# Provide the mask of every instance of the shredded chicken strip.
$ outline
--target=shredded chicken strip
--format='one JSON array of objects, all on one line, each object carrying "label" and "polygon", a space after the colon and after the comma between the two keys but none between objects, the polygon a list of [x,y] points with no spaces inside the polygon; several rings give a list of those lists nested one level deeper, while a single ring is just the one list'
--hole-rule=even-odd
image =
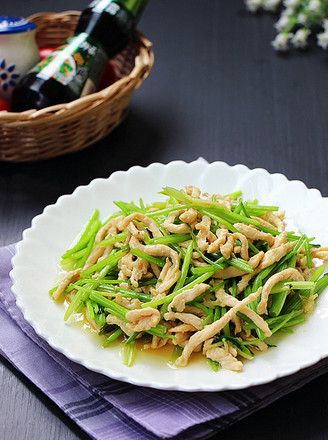
[{"label": "shredded chicken strip", "polygon": [[251,225],[247,225],[243,223],[235,223],[234,226],[237,230],[251,240],[262,240],[269,243],[270,246],[272,246],[274,242],[274,237],[269,233],[264,232]]},{"label": "shredded chicken strip", "polygon": [[116,234],[118,230],[123,230],[119,227],[121,223],[124,218],[124,216],[119,216],[109,220],[98,232],[95,239],[95,243],[97,243],[105,239],[105,238],[109,233],[111,237],[112,236]]},{"label": "shredded chicken strip", "polygon": [[251,279],[253,278],[254,274],[255,273],[249,273],[247,274],[242,276],[240,280],[237,284],[237,295],[238,295],[245,290]]},{"label": "shredded chicken strip", "polygon": [[[108,221],[98,232],[95,239],[96,244],[103,240],[103,239],[108,238],[117,234],[121,230],[120,227],[122,220],[125,216],[118,216]],[[94,247],[91,252],[83,268],[83,270],[87,269],[95,264],[103,258],[107,257],[113,249],[113,245],[103,246],[99,245]]]},{"label": "shredded chicken strip", "polygon": [[185,306],[186,303],[192,301],[207,290],[209,289],[209,285],[204,283],[200,283],[191,289],[185,290],[176,296],[170,304],[169,303],[168,310],[171,311],[174,309],[178,312],[182,312],[184,310]]},{"label": "shredded chicken strip", "polygon": [[191,196],[196,198],[200,198],[201,193],[200,189],[194,186],[190,185],[189,186],[185,186],[186,193]]},{"label": "shredded chicken strip", "polygon": [[154,220],[149,217],[143,213],[135,212],[126,217],[125,218],[122,223],[123,229],[126,228],[129,223],[134,220],[138,220],[142,222],[151,232],[154,238],[162,237],[163,235]]},{"label": "shredded chicken strip", "polygon": [[206,317],[204,311],[195,306],[191,305],[185,305],[184,312],[187,313],[191,313],[195,315],[203,318]]},{"label": "shredded chicken strip", "polygon": [[82,269],[78,269],[71,271],[66,274],[65,275],[59,284],[54,293],[53,291],[52,297],[54,300],[58,300],[60,296],[64,293],[69,284],[74,283],[79,279]]},{"label": "shredded chicken strip", "polygon": [[180,333],[180,332],[175,334],[175,338],[172,340],[173,344],[178,346],[183,347],[185,346],[192,333],[193,332],[186,332]]},{"label": "shredded chicken strip", "polygon": [[223,245],[220,246],[220,251],[225,259],[229,259],[234,249],[234,240],[233,236],[229,234],[226,241]]},{"label": "shredded chicken strip", "polygon": [[[250,350],[253,347],[257,348],[260,351],[265,351],[268,349],[268,345],[263,341],[260,341],[249,346]],[[248,341],[252,341],[256,339],[258,339],[257,338],[251,335],[248,335],[244,332],[243,331],[242,338],[243,340]]]},{"label": "shredded chicken strip", "polygon": [[271,249],[265,253],[263,258],[257,269],[259,271],[260,271],[271,265],[277,261],[278,261],[294,248],[297,242],[295,241],[283,244],[277,247],[278,248]]},{"label": "shredded chicken strip", "polygon": [[139,283],[140,280],[147,274],[149,265],[149,262],[141,258],[137,257],[137,259],[133,262],[133,266],[131,275],[130,279],[132,286],[137,287],[138,287]]},{"label": "shredded chicken strip", "polygon": [[106,248],[102,246],[97,246],[92,249],[92,250],[83,267],[83,271],[84,270],[94,265],[103,254]]},{"label": "shredded chicken strip", "polygon": [[154,327],[158,324],[161,318],[161,314],[158,310],[151,307],[145,307],[147,308],[131,310],[126,313],[126,318],[130,321],[127,325],[127,328],[136,332],[145,331],[149,330]]},{"label": "shredded chicken strip", "polygon": [[118,279],[126,279],[126,280],[131,277],[132,272],[133,268],[133,256],[130,252],[122,257],[118,263],[118,267],[120,271],[118,275]]},{"label": "shredded chicken strip", "polygon": [[239,233],[235,233],[231,236],[235,239],[239,239],[241,243],[241,249],[240,254],[241,258],[247,261],[249,260],[248,248],[249,248],[247,239],[243,234]]},{"label": "shredded chicken strip", "polygon": [[93,330],[94,330],[98,333],[99,333],[101,329],[97,323],[96,323],[94,319],[90,319],[90,317],[88,311],[89,310],[86,310],[84,315],[86,320],[89,324]]},{"label": "shredded chicken strip", "polygon": [[169,329],[169,332],[172,333],[180,333],[193,332],[199,330],[191,324],[187,324],[183,323]]},{"label": "shredded chicken strip", "polygon": [[320,259],[324,261],[327,261],[328,259],[328,247],[321,247],[319,248],[312,248],[311,250],[311,254],[312,258],[316,258]]},{"label": "shredded chicken strip", "polygon": [[177,211],[173,211],[168,215],[163,224],[164,228],[168,231],[172,233],[189,233],[189,229],[187,225],[183,223],[179,224],[174,224],[175,219],[181,215],[185,211],[183,210],[175,210]]},{"label": "shredded chicken strip", "polygon": [[116,303],[130,310],[139,309],[141,308],[141,303],[139,299],[135,298],[130,298],[124,297],[120,294],[122,293],[117,293],[116,298]]},{"label": "shredded chicken strip", "polygon": [[252,219],[257,220],[258,220],[261,225],[270,229],[272,229],[276,230],[276,226],[274,225],[273,225],[261,217],[251,216]]},{"label": "shredded chicken strip", "polygon": [[231,201],[235,200],[234,199],[229,197],[225,197],[219,194],[211,194],[205,193],[203,194],[207,199],[209,201],[213,201],[213,197],[216,201],[216,202],[224,206],[230,211],[231,211]]},{"label": "shredded chicken strip", "polygon": [[127,323],[113,315],[109,314],[106,317],[106,322],[109,324],[114,324],[120,327],[124,333],[128,336],[133,336],[131,335],[135,332],[127,326]]},{"label": "shredded chicken strip", "polygon": [[208,359],[209,358],[219,363],[221,367],[227,370],[234,371],[238,372],[242,370],[243,366],[242,362],[236,359],[236,357],[221,347],[212,347],[202,351]]},{"label": "shredded chicken strip", "polygon": [[179,320],[186,324],[190,324],[191,325],[198,330],[202,329],[202,325],[203,319],[199,317],[189,313],[170,312],[166,312],[163,317],[166,321],[177,320]]},{"label": "shredded chicken strip", "polygon": [[196,237],[196,240],[199,247],[202,252],[206,251],[211,243],[217,238],[216,235],[211,232],[210,227],[212,222],[211,218],[205,215],[203,215],[201,222],[200,222],[195,225],[195,229],[199,230],[199,232]]},{"label": "shredded chicken strip", "polygon": [[144,240],[145,236],[146,230],[143,226],[132,220],[128,223],[127,228],[128,232],[132,235],[136,237],[140,240]]},{"label": "shredded chicken strip", "polygon": [[131,248],[139,250],[152,256],[159,257],[166,257],[170,258],[172,262],[172,266],[168,270],[165,277],[162,282],[158,282],[156,286],[156,290],[158,294],[162,293],[170,289],[178,280],[180,276],[180,271],[179,266],[180,262],[180,258],[177,252],[172,249],[168,246],[162,244],[152,245],[144,245],[139,242],[134,236],[132,236],[129,243]]},{"label": "shredded chicken strip", "polygon": [[156,286],[157,288],[161,283],[163,281],[159,281],[161,280],[165,280],[167,278],[169,271],[172,266],[172,263],[170,259],[168,258],[166,258],[166,260],[165,264],[162,269],[160,273],[158,278],[159,280],[158,282]]},{"label": "shredded chicken strip", "polygon": [[[98,258],[97,262],[98,262],[109,256],[113,249],[113,245],[110,245],[106,246],[104,251],[102,255]],[[119,247],[120,247],[121,243],[118,243],[114,246]]]},{"label": "shredded chicken strip", "polygon": [[196,347],[203,342],[211,338],[220,332],[236,314],[241,309],[248,304],[258,298],[261,292],[262,288],[259,288],[257,292],[251,294],[229,310],[223,317],[216,321],[211,324],[207,325],[201,330],[193,334],[185,346],[183,351],[180,357],[175,361],[175,366],[180,367],[187,365],[190,356]]},{"label": "shredded chicken strip", "polygon": [[283,222],[280,217],[276,214],[268,211],[265,215],[265,219],[269,222],[273,224],[277,229],[280,232],[284,231],[285,227]]},{"label": "shredded chicken strip", "polygon": [[216,237],[217,237],[208,247],[208,253],[211,253],[219,251],[221,246],[222,245],[226,242],[227,236],[229,233],[229,231],[227,229],[223,228],[218,228],[216,232]]},{"label": "shredded chicken strip", "polygon": [[273,246],[270,248],[272,249],[276,248],[283,244],[287,243],[287,233],[285,230],[275,237],[275,238]]},{"label": "shredded chicken strip", "polygon": [[149,344],[150,343],[146,344],[143,345],[143,349],[156,349],[160,348],[164,346],[168,343],[169,339],[167,338],[162,338],[155,336],[152,337],[152,342]]},{"label": "shredded chicken strip", "polygon": [[155,264],[151,263],[150,264],[151,269],[154,274],[156,278],[159,278],[161,271],[160,267]]},{"label": "shredded chicken strip", "polygon": [[[263,331],[264,336],[268,337],[272,335],[272,333],[268,325],[264,319],[251,309],[245,305],[240,311],[245,315],[250,318],[255,325]],[[233,307],[239,304],[241,302],[239,300],[231,295],[227,294],[222,287],[216,290],[216,295],[217,299],[219,299],[221,303],[230,307]],[[262,298],[263,296],[263,290],[262,292]]]},{"label": "shredded chicken strip", "polygon": [[239,316],[235,315],[231,320],[231,321],[234,325],[235,326],[234,333],[236,335],[242,331],[243,322],[241,318]]},{"label": "shredded chicken strip", "polygon": [[293,268],[288,268],[271,276],[266,282],[263,288],[260,303],[258,304],[257,311],[260,315],[267,314],[267,304],[270,292],[276,283],[293,279],[295,281],[304,281],[304,277],[300,273],[299,271]]},{"label": "shredded chicken strip", "polygon": [[316,272],[317,268],[313,267],[311,268],[304,268],[306,269],[302,271],[302,275],[303,275],[305,281],[308,281],[312,275]]},{"label": "shredded chicken strip", "polygon": [[[197,220],[198,212],[196,209],[192,208],[190,208],[182,213],[179,217],[180,220],[184,222],[189,224],[193,229],[195,225]],[[188,231],[189,233],[189,228]]]}]

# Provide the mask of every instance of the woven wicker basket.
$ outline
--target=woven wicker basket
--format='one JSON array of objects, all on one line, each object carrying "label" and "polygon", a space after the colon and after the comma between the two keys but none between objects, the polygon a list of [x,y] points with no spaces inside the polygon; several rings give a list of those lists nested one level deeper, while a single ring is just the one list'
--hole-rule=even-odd
[{"label": "woven wicker basket", "polygon": [[[24,162],[42,160],[77,151],[93,144],[107,135],[122,122],[127,113],[130,100],[133,93],[150,73],[154,60],[150,42],[139,32],[136,32],[128,46],[112,60],[113,69],[119,79],[107,88],[69,103],[49,107],[38,111],[34,110],[18,113],[0,112],[0,161]],[[68,11],[61,13],[39,13],[28,18],[37,24],[37,32],[36,37],[39,47],[56,47],[63,43],[73,32],[76,26],[80,13],[76,11]]]}]

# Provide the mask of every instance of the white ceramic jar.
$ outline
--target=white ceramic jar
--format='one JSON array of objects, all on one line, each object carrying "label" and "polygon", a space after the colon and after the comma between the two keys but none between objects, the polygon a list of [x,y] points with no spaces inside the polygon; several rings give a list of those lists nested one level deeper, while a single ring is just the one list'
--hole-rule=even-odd
[{"label": "white ceramic jar", "polygon": [[7,16],[0,16],[0,97],[10,103],[12,91],[27,71],[35,65],[39,61],[40,57],[37,45],[35,39],[36,25],[23,18]]}]

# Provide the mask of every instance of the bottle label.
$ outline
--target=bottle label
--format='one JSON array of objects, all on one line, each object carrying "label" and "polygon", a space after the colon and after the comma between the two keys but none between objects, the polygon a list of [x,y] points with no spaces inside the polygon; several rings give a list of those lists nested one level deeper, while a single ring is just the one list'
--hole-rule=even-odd
[{"label": "bottle label", "polygon": [[100,80],[108,59],[104,49],[85,32],[70,38],[61,46],[49,56],[35,66],[30,72],[37,73],[38,78],[46,80],[52,78],[66,86],[78,97],[94,92]]}]

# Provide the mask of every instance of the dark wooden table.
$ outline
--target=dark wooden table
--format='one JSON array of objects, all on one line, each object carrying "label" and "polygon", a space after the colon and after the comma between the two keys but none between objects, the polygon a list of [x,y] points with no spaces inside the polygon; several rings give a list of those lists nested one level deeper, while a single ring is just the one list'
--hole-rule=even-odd
[{"label": "dark wooden table", "polygon": [[[19,240],[24,229],[29,226],[32,218],[63,194],[72,192],[76,186],[89,183],[93,178],[109,176],[116,169],[124,170],[135,164],[147,165],[154,161],[167,162],[177,159],[190,161],[201,156],[210,161],[223,160],[230,164],[242,163],[251,168],[262,167],[271,172],[284,173],[290,179],[303,180],[308,187],[318,188],[325,197],[328,192],[327,167],[328,115],[328,56],[313,44],[310,51],[295,51],[287,55],[277,55],[269,45],[275,34],[273,27],[275,17],[267,14],[252,15],[246,11],[242,0],[164,0],[152,0],[146,10],[139,27],[154,44],[155,66],[149,78],[134,95],[128,117],[108,138],[79,153],[37,163],[22,164],[0,163],[0,244],[5,245]],[[328,374],[299,389],[216,436],[216,439],[298,439],[320,440],[328,438]],[[0,366],[0,439],[5,440],[27,439],[65,440],[90,439],[33,385],[2,359]],[[0,13],[27,16],[38,11],[61,11],[67,9],[83,9],[88,2],[80,0],[28,0],[11,0],[1,4]]]}]

